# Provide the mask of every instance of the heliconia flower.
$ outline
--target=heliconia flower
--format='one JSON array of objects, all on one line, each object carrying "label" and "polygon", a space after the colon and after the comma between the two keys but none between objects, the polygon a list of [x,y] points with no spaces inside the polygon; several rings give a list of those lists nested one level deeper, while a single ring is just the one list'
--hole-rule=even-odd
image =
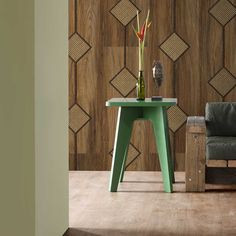
[{"label": "heliconia flower", "polygon": [[[145,21],[140,31],[139,33],[133,26],[134,32],[135,30],[135,33],[140,40],[141,41],[143,41],[144,37],[144,36],[146,25]],[[147,29],[148,28],[149,28],[151,24],[151,21],[150,23],[149,21]]]},{"label": "heliconia flower", "polygon": [[146,25],[146,23],[145,21],[141,29],[141,32],[140,32],[143,37],[144,35]]},{"label": "heliconia flower", "polygon": [[144,34],[137,32],[136,34],[141,41],[143,41],[144,37]]},{"label": "heliconia flower", "polygon": [[145,44],[147,29],[150,27],[151,23],[150,21],[149,23],[149,16],[150,10],[148,10],[147,16],[141,28],[140,29],[139,13],[137,10],[137,29],[135,29],[133,25],[132,25],[134,32],[138,39],[139,47],[138,46],[139,58],[139,71],[141,71],[143,70],[144,62],[144,52]]}]

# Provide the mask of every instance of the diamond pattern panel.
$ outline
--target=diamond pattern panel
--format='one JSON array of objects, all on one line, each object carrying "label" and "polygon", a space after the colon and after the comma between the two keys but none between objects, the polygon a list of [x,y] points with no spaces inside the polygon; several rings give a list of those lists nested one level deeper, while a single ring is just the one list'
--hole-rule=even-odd
[{"label": "diamond pattern panel", "polygon": [[168,118],[169,128],[174,132],[175,132],[183,125],[186,120],[187,117],[185,113],[177,106],[173,106],[169,108],[167,112],[168,116]]},{"label": "diamond pattern panel", "polygon": [[160,47],[162,51],[174,61],[176,61],[189,47],[184,41],[184,40],[179,37],[176,33],[174,33],[163,42]]},{"label": "diamond pattern panel", "polygon": [[76,105],[75,105],[70,109],[69,116],[69,125],[72,130],[76,133],[81,129],[88,123],[91,118],[90,117],[80,106]]},{"label": "diamond pattern panel", "polygon": [[69,56],[76,62],[86,54],[89,50],[91,48],[89,44],[80,36],[76,33],[69,39]]},{"label": "diamond pattern panel", "polygon": [[124,97],[128,96],[130,92],[131,92],[135,89],[137,80],[135,76],[128,70],[125,68],[123,68],[110,82],[113,87]]},{"label": "diamond pattern panel", "polygon": [[127,162],[126,167],[130,166],[138,157],[141,153],[133,144],[130,144],[129,147],[127,159]]},{"label": "diamond pattern panel", "polygon": [[218,93],[224,96],[236,85],[236,80],[234,76],[227,70],[224,68],[223,68],[209,81],[210,85],[214,87]]},{"label": "diamond pattern panel", "polygon": [[[128,153],[127,157],[126,166],[127,167],[135,161],[141,153],[131,142],[129,145]],[[113,156],[113,148],[112,151],[110,153],[111,156]]]},{"label": "diamond pattern panel", "polygon": [[212,16],[222,25],[224,26],[225,25],[236,15],[236,8],[227,0],[219,0],[209,11]]},{"label": "diamond pattern panel", "polygon": [[122,0],[116,4],[111,10],[112,15],[125,26],[136,16],[138,10],[135,5],[128,0]]}]

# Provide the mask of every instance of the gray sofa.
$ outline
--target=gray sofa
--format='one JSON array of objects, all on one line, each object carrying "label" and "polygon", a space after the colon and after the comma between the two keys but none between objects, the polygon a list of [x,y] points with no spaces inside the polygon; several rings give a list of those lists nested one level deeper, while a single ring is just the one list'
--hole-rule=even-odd
[{"label": "gray sofa", "polygon": [[186,191],[205,191],[205,183],[218,184],[236,184],[236,167],[210,167],[206,166],[206,160],[223,160],[227,161],[232,160],[236,160],[236,102],[214,102],[212,103],[207,103],[205,110],[205,117],[193,116],[195,117],[188,117],[186,129],[186,158],[185,162],[186,180]]},{"label": "gray sofa", "polygon": [[232,103],[226,102],[222,103],[218,103],[207,103],[205,112],[206,130],[207,137],[206,140],[206,158],[210,160],[236,160],[236,102]]}]

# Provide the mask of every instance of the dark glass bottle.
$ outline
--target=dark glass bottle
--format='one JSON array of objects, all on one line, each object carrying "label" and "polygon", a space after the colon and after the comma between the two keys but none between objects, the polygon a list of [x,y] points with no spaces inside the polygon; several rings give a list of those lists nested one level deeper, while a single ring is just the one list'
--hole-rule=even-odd
[{"label": "dark glass bottle", "polygon": [[145,100],[145,84],[143,75],[143,71],[139,71],[138,81],[136,85],[137,100]]}]

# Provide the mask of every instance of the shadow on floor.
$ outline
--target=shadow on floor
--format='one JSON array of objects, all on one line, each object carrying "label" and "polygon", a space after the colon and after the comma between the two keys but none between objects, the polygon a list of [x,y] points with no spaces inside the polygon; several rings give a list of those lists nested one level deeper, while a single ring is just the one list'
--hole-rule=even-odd
[{"label": "shadow on floor", "polygon": [[[68,231],[62,236],[145,236],[151,236],[156,235],[160,236],[163,234],[157,234],[154,232],[148,232],[148,229],[147,232],[143,232],[134,230],[128,230],[106,229],[85,229],[69,228]],[[169,234],[167,235],[174,236],[174,234],[173,234]],[[178,236],[180,236],[179,234]]]},{"label": "shadow on floor", "polygon": [[77,229],[71,228],[69,228],[65,234],[62,236],[97,236],[101,234],[90,233],[92,232],[87,232],[84,230]]},{"label": "shadow on floor", "polygon": [[[122,235],[136,236],[140,236],[144,235],[143,233],[133,232],[128,232],[124,230],[120,230],[104,229],[83,229],[69,228],[68,231],[62,236],[118,236]],[[147,235],[149,234],[144,234]]]},{"label": "shadow on floor", "polygon": [[[168,230],[167,230],[164,232],[150,231],[146,230],[144,233],[144,231],[128,230],[124,230],[104,229],[83,229],[69,228],[65,234],[62,236],[152,236],[156,235],[161,236],[177,236],[190,235],[188,236],[195,235],[199,235],[198,232],[194,231],[194,230],[188,234],[179,233],[173,232],[168,232]],[[203,236],[214,236],[217,234],[209,232],[207,233],[200,234]],[[227,234],[227,233],[223,235],[225,236],[229,236],[233,234]]]},{"label": "shadow on floor", "polygon": [[[150,184],[148,183],[153,184],[151,183],[156,184],[154,183],[159,184],[163,184],[163,181],[144,181],[140,180],[136,181],[131,181],[125,180],[127,181],[123,181],[123,183],[145,183]],[[185,184],[185,181],[177,181],[173,184]]]},{"label": "shadow on floor", "polygon": [[[145,236],[150,236],[157,235],[157,234],[149,232],[141,232],[126,230],[105,229],[83,229],[69,228],[68,231],[62,236]],[[161,234],[158,234],[158,236],[161,236]],[[174,234],[169,234],[170,236]]]}]

